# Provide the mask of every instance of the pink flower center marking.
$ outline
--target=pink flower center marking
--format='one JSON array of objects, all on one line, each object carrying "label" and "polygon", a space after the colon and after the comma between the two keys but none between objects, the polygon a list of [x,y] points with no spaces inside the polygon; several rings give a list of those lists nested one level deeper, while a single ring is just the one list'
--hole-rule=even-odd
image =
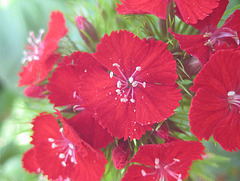
[{"label": "pink flower center marking", "polygon": [[235,93],[235,91],[229,91],[228,94],[228,100],[229,104],[237,106],[239,109],[240,107],[240,95]]},{"label": "pink flower center marking", "polygon": [[203,45],[211,47],[214,52],[215,50],[214,46],[216,42],[218,46],[225,42],[226,43],[227,43],[233,39],[238,46],[240,44],[239,39],[237,32],[225,27],[226,28],[223,28],[219,29],[212,33],[211,32],[207,32],[202,36],[209,38],[205,44]]},{"label": "pink flower center marking", "polygon": [[42,54],[43,48],[42,36],[45,30],[41,29],[39,30],[39,34],[37,38],[35,37],[34,32],[31,31],[29,34],[29,37],[27,39],[28,44],[26,44],[25,51],[23,52],[24,58],[22,59],[22,63],[25,63],[26,61],[39,60],[39,56]]},{"label": "pink flower center marking", "polygon": [[73,106],[73,110],[74,112],[79,111],[85,110],[83,109],[85,108],[80,105],[82,100],[79,96],[78,96],[76,91],[74,91],[73,94],[73,98],[78,100],[79,101],[79,105],[75,105]]},{"label": "pink flower center marking", "polygon": [[145,173],[147,172],[143,169],[142,168],[141,173],[143,177],[147,176],[151,176],[156,175],[157,177],[156,176],[156,181],[165,181],[169,180],[167,178],[167,174],[171,175],[174,178],[178,180],[176,181],[182,181],[182,178],[181,180],[182,175],[176,173],[171,170],[170,171],[170,167],[176,163],[180,162],[180,160],[175,158],[174,157],[173,162],[170,162],[172,163],[166,165],[160,164],[160,162],[159,158],[155,158],[155,164],[154,169],[155,169],[154,171],[150,173]]},{"label": "pink flower center marking", "polygon": [[52,138],[48,138],[48,140],[51,144],[51,148],[56,150],[57,154],[57,157],[63,161],[61,163],[63,167],[67,167],[65,166],[69,165],[69,162],[75,164],[77,164],[75,150],[76,152],[76,146],[68,139],[64,136],[63,132],[63,128],[59,128],[61,129],[59,130],[61,134],[62,138],[56,140]]},{"label": "pink flower center marking", "polygon": [[[130,100],[130,102],[135,103],[134,94],[134,88],[138,86],[140,84],[144,89],[146,86],[146,82],[140,82],[134,79],[135,75],[138,71],[141,71],[141,67],[139,66],[137,66],[135,71],[133,73],[128,79],[121,70],[120,67],[120,65],[116,63],[114,63],[113,66],[117,67],[117,68],[121,75],[121,77],[114,76],[114,73],[112,72],[110,72],[110,78],[112,78],[114,77],[118,79],[117,83],[117,87],[116,91],[117,95],[121,96],[120,102],[125,102],[125,103],[129,101]],[[130,99],[129,98],[130,96]]]}]

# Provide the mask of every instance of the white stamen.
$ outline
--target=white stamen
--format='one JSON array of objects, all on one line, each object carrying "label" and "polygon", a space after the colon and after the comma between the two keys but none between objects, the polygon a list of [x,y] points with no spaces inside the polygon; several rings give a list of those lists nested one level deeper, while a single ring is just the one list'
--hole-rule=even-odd
[{"label": "white stamen", "polygon": [[71,157],[73,154],[72,150],[69,150],[68,153]]},{"label": "white stamen", "polygon": [[145,171],[142,169],[141,172],[142,176],[146,177],[145,176],[147,175]]},{"label": "white stamen", "polygon": [[135,81],[132,83],[132,87],[137,87],[138,83],[139,82]]},{"label": "white stamen", "polygon": [[74,147],[72,143],[69,143],[69,147],[72,149],[74,149]]},{"label": "white stamen", "polygon": [[74,91],[73,94],[73,98],[76,98],[76,91]]},{"label": "white stamen", "polygon": [[66,156],[62,153],[60,153],[59,156],[60,159],[64,159],[65,157]]},{"label": "white stamen", "polygon": [[111,70],[110,74],[110,78],[112,78],[114,74],[113,73]]},{"label": "white stamen", "polygon": [[135,99],[131,99],[129,100],[133,103],[135,103]]},{"label": "white stamen", "polygon": [[63,167],[66,167],[66,163],[67,162],[63,161],[61,163]]},{"label": "white stamen", "polygon": [[136,69],[137,71],[141,71],[141,67],[139,66],[137,66]]},{"label": "white stamen", "polygon": [[120,89],[116,89],[116,92],[118,95],[121,94],[121,90]]},{"label": "white stamen", "polygon": [[142,84],[143,88],[146,88],[146,82],[143,82]]},{"label": "white stamen", "polygon": [[173,158],[174,161],[179,162],[180,162],[180,160],[175,158]]},{"label": "white stamen", "polygon": [[51,146],[52,149],[56,148],[58,145],[54,143],[52,143]]},{"label": "white stamen", "polygon": [[132,83],[133,81],[133,77],[130,77],[129,79],[129,83]]},{"label": "white stamen", "polygon": [[126,98],[121,98],[120,100],[121,102],[125,102],[125,103],[129,100]]},{"label": "white stamen", "polygon": [[50,142],[54,142],[54,139],[52,138],[48,138],[49,143]]},{"label": "white stamen", "polygon": [[155,164],[158,165],[159,165],[159,158],[155,158]]},{"label": "white stamen", "polygon": [[115,66],[120,67],[120,65],[116,63],[112,63],[114,64],[111,66]]},{"label": "white stamen", "polygon": [[59,130],[62,134],[63,132],[63,128],[60,128]]},{"label": "white stamen", "polygon": [[234,96],[235,95],[235,91],[229,91],[228,94],[228,96]]},{"label": "white stamen", "polygon": [[120,88],[121,88],[122,83],[120,82],[122,81],[118,81],[117,83],[117,87]]}]

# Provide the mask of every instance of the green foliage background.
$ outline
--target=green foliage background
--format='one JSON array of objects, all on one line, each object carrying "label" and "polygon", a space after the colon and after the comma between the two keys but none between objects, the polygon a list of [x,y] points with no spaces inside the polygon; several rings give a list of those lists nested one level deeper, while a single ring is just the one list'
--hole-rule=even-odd
[{"label": "green foliage background", "polygon": [[[23,96],[23,88],[18,88],[18,73],[21,69],[21,62],[22,54],[28,33],[32,29],[35,33],[41,28],[47,29],[47,24],[51,10],[61,10],[66,16],[69,29],[69,36],[76,44],[81,51],[89,51],[83,42],[75,25],[74,21],[75,15],[84,15],[96,28],[100,37],[106,33],[110,34],[112,30],[125,29],[130,30],[141,37],[153,33],[143,30],[144,19],[156,19],[152,16],[119,16],[114,10],[117,0],[0,0],[0,181],[31,181],[38,180],[39,176],[29,174],[22,169],[21,162],[22,155],[30,146],[31,125],[29,124],[34,117],[40,112],[44,111],[53,112],[52,106],[46,100],[40,101],[34,101]],[[203,141],[207,151],[211,153],[205,161],[194,163],[189,180],[203,180],[236,181],[240,180],[240,153],[230,153],[222,150],[221,147],[212,140],[211,142]],[[231,0],[228,10],[234,7],[239,7],[240,0]],[[113,169],[111,174],[104,180],[110,180],[119,174]],[[172,118],[175,119],[187,119],[187,114],[181,118]],[[73,51],[70,48],[66,52],[67,55]],[[223,18],[224,19],[232,13],[231,12]],[[109,165],[107,169],[112,166]]]}]

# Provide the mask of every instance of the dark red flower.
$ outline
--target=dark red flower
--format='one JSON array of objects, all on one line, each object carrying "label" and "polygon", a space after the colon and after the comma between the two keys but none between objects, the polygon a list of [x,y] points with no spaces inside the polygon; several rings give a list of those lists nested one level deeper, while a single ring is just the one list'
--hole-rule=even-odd
[{"label": "dark red flower", "polygon": [[120,140],[118,143],[119,144],[115,146],[112,152],[112,160],[114,165],[117,169],[121,169],[125,167],[128,163],[130,154],[131,154],[131,151],[129,145],[127,141]]},{"label": "dark red flower", "polygon": [[[167,8],[168,4],[172,2],[172,0],[121,0],[121,4],[117,4],[117,6],[116,10],[117,10],[119,14],[152,14],[160,18],[165,19],[166,19],[167,15]],[[218,6],[218,1],[220,0],[174,0],[177,8],[176,9],[178,13],[176,14],[180,14],[183,19],[186,23],[190,23],[194,24],[197,23],[197,20],[202,20],[209,15],[212,11],[212,10]]]},{"label": "dark red flower", "polygon": [[[61,180],[68,179],[79,181],[82,180],[86,180],[93,181],[100,180],[104,172],[107,161],[104,156],[102,152],[95,150],[78,136],[74,130],[64,120],[58,112],[57,114],[63,125],[62,129],[60,128],[57,121],[53,115],[45,113],[42,113],[34,119],[33,123],[33,139],[31,143],[34,145],[34,148],[27,152],[23,160],[23,164],[27,170],[36,172],[36,168],[39,167],[38,171],[39,170],[50,179],[57,179],[61,178]],[[31,158],[35,157],[35,159],[32,159],[33,167],[31,168],[29,163]]]},{"label": "dark red flower", "polygon": [[196,93],[191,104],[189,116],[191,129],[192,133],[200,140],[205,138],[207,141],[212,134],[214,138],[225,150],[230,151],[240,149],[240,133],[239,135],[240,127],[240,116],[239,112],[240,108],[240,52],[231,50],[220,50],[210,57],[210,60],[205,65],[196,77],[194,81],[194,86],[190,89]]},{"label": "dark red flower", "polygon": [[182,98],[180,92],[175,82],[177,78],[176,69],[176,64],[170,52],[166,49],[167,45],[160,41],[153,41],[141,40],[133,34],[124,30],[119,32],[112,32],[110,36],[106,35],[102,38],[101,42],[97,47],[97,51],[94,55],[97,60],[105,67],[109,70],[109,72],[105,69],[99,66],[86,72],[81,83],[81,96],[84,103],[93,108],[94,113],[99,119],[100,124],[107,129],[110,134],[119,138],[130,139],[134,138],[139,139],[146,130],[150,130],[153,123],[163,121],[174,113],[174,109],[179,105],[178,101]]},{"label": "dark red flower", "polygon": [[212,14],[203,20],[192,26],[198,29],[201,33],[201,35],[182,35],[171,32],[179,43],[180,47],[188,53],[199,59],[202,65],[206,63],[211,55],[215,53],[217,50],[237,47],[239,44],[239,39],[238,35],[240,34],[240,26],[238,22],[240,21],[240,10],[235,11],[226,21],[223,26],[217,29],[217,25],[221,18],[228,4],[228,0],[221,0],[219,7],[215,9]]},{"label": "dark red flower", "polygon": [[42,41],[42,36],[45,30],[40,30],[38,37],[35,37],[34,33],[31,31],[28,39],[28,43],[25,48],[26,50],[24,53],[25,57],[23,59],[23,63],[28,62],[26,66],[23,66],[22,70],[19,74],[20,78],[19,82],[19,86],[30,85],[35,84],[40,82],[46,78],[53,67],[55,63],[60,57],[60,55],[53,54],[58,47],[58,43],[61,38],[65,36],[68,30],[65,26],[65,20],[63,14],[60,12],[52,12],[51,17],[49,24],[49,30]]},{"label": "dark red flower", "polygon": [[204,154],[204,148],[200,142],[190,141],[173,141],[168,143],[160,144],[148,145],[140,146],[139,150],[136,154],[130,161],[130,162],[139,164],[134,164],[129,167],[122,180],[123,181],[131,181],[135,180],[142,181],[157,181],[161,180],[174,181],[181,181],[186,178],[191,165],[194,160],[202,159],[202,154]]}]

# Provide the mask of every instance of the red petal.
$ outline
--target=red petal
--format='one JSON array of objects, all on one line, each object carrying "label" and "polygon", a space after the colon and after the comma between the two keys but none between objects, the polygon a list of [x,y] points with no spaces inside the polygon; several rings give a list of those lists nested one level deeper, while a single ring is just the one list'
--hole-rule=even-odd
[{"label": "red petal", "polygon": [[213,136],[216,141],[226,150],[229,151],[233,151],[231,150],[237,151],[237,149],[240,149],[240,134],[239,136],[240,128],[240,122],[239,124],[240,117],[239,112],[237,108],[233,108],[229,113],[215,128],[213,132]]},{"label": "red petal", "polygon": [[144,59],[147,54],[149,50],[149,45],[143,40],[141,40],[136,36],[132,33],[129,32],[125,30],[121,31],[120,29],[119,33],[115,31],[113,31],[109,37],[107,34],[101,39],[101,43],[97,45],[97,51],[98,52],[94,53],[94,57],[102,64],[107,68],[112,71],[118,76],[120,76],[120,74],[117,68],[112,64],[116,63],[119,64],[121,69],[125,76],[130,77],[131,75],[135,70],[137,66],[139,66]]},{"label": "red petal", "polygon": [[23,168],[29,172],[31,173],[32,172],[36,173],[37,174],[38,174],[40,170],[35,158],[35,150],[36,149],[32,148],[30,149],[26,152],[24,154],[22,160]]},{"label": "red petal", "polygon": [[107,130],[102,128],[97,120],[93,118],[93,114],[86,110],[79,112],[77,115],[72,118],[67,120],[67,121],[74,129],[84,141],[91,145],[92,147],[96,149],[106,147],[109,143],[113,141],[113,137],[107,132]]},{"label": "red petal", "polygon": [[45,37],[44,38],[43,45],[44,43],[44,51],[41,58],[46,59],[58,48],[58,44],[59,40],[67,34],[68,30],[65,25],[65,21],[64,16],[62,13],[57,11],[58,12],[52,12],[51,15],[51,19],[48,25],[49,27],[48,31]]},{"label": "red petal", "polygon": [[175,0],[176,5],[178,9],[177,9],[181,15],[183,19],[186,23],[196,24],[199,19],[202,20],[206,17],[211,13],[212,13],[213,9],[217,7],[218,5],[218,1],[220,0],[200,0],[202,1],[196,0]]},{"label": "red petal", "polygon": [[174,110],[179,106],[179,102],[181,99],[180,89],[177,89],[177,85],[171,86],[160,85],[152,84],[148,84],[147,83],[146,88],[136,88],[135,94],[136,104],[136,122],[137,122],[144,125],[151,124],[165,120],[174,114]]},{"label": "red petal", "polygon": [[211,49],[207,46],[203,45],[205,44],[207,39],[202,36],[204,35],[182,35],[174,33],[170,30],[169,30],[173,35],[175,39],[179,42],[180,48],[186,51],[187,53],[192,55],[193,56],[198,58],[202,64],[203,65],[208,61],[210,54]]},{"label": "red petal", "polygon": [[239,71],[240,67],[240,64],[238,60],[240,60],[240,53],[232,50],[220,50],[222,51],[218,51],[213,55],[211,56],[209,61],[199,73],[196,77],[194,81],[194,86],[190,90],[195,92],[201,87],[211,92],[215,95],[217,95],[220,97],[227,98],[227,94],[229,90],[230,91],[235,90],[237,83],[239,80],[238,76],[236,76]]},{"label": "red petal", "polygon": [[47,87],[50,93],[48,98],[52,104],[53,102],[55,106],[77,105],[81,104],[80,103],[80,101],[75,95],[74,97],[75,93],[77,96],[79,85],[78,86],[80,71],[81,71],[80,66],[69,65],[64,63],[62,63],[57,67],[52,76],[49,80],[49,84]]},{"label": "red petal", "polygon": [[219,2],[219,6],[217,8],[213,9],[213,12],[207,17],[202,20],[197,20],[199,21],[195,24],[190,24],[194,27],[203,33],[208,32],[214,32],[217,28],[217,26],[223,15],[229,2],[228,0],[222,0]]},{"label": "red petal", "polygon": [[58,59],[60,59],[61,55],[59,54],[52,54],[52,55],[48,57],[48,59],[43,61],[43,58],[42,60],[38,60],[40,61],[39,64],[40,67],[38,67],[40,73],[39,78],[37,83],[41,82],[43,80],[48,77],[49,73],[53,70],[53,67]]},{"label": "red petal", "polygon": [[167,51],[167,44],[166,44],[161,41],[150,40],[149,43],[150,48],[149,49],[148,54],[142,63],[136,66],[141,66],[141,70],[140,72],[136,74],[135,78],[137,78],[139,82],[154,83],[160,83],[166,85],[174,85],[176,80],[178,77],[176,73],[176,61],[174,60],[172,55],[168,49]]},{"label": "red petal", "polygon": [[121,3],[123,4],[117,4],[117,6],[116,10],[117,10],[119,14],[152,14],[160,18],[165,19],[166,19],[166,15],[167,5],[168,1],[166,0],[121,0]]},{"label": "red petal", "polygon": [[229,107],[227,99],[220,99],[210,92],[200,88],[194,97],[192,101],[190,110],[189,115],[191,130],[193,134],[197,136],[197,138],[201,140],[203,138],[207,139],[208,140],[217,124],[222,121],[222,120],[227,114],[229,110]]},{"label": "red petal", "polygon": [[31,61],[33,62],[28,62],[28,64],[27,65],[22,67],[22,71],[19,74],[20,78],[19,82],[19,86],[21,86],[30,85],[34,83],[38,77],[39,73],[39,61]]}]

